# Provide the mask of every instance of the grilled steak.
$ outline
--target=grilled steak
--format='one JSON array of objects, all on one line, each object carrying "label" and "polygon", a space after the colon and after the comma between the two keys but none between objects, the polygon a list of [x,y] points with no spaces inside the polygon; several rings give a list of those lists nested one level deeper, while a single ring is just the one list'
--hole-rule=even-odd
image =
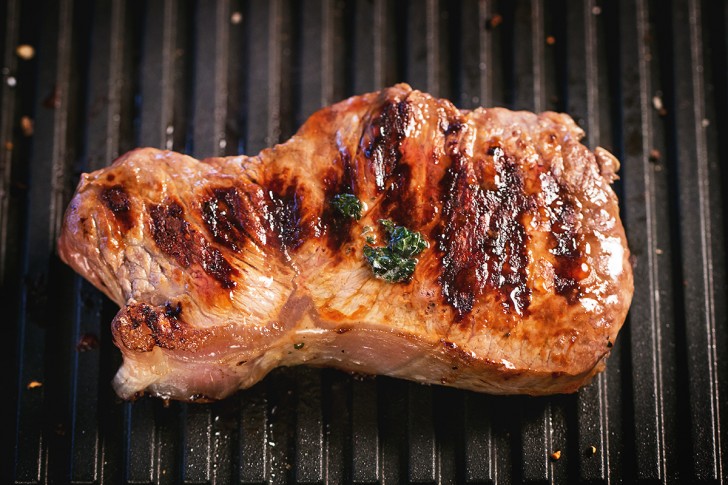
[{"label": "grilled steak", "polygon": [[382,91],[354,97],[314,113],[293,138],[256,155],[198,160],[175,152],[144,148],[127,153],[107,168],[83,176],[67,211],[58,247],[61,258],[122,307],[112,323],[113,337],[124,358],[113,384],[120,397],[131,398],[144,392],[166,398],[185,400],[217,400],[256,383],[274,367],[307,364],[389,376],[498,394],[545,394],[574,392],[602,369],[628,311],[633,291],[629,252],[612,184],[620,163],[601,147],[592,152],[578,142],[584,135],[569,116],[550,112],[538,114],[496,108],[467,111],[401,84]]}]

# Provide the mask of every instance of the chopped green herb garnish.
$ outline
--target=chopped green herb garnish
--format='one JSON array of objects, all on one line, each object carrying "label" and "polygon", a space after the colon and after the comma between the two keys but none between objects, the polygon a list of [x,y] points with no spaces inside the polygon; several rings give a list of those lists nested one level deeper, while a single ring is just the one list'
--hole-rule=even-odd
[{"label": "chopped green herb garnish", "polygon": [[368,234],[374,231],[372,227],[368,225],[364,225],[361,234],[365,239],[368,244],[372,245],[376,243],[376,235],[372,234]]},{"label": "chopped green herb garnish", "polygon": [[391,220],[379,220],[389,238],[389,244],[385,247],[377,247],[365,246],[363,252],[365,258],[376,276],[390,282],[397,282],[408,281],[413,275],[417,261],[415,256],[422,252],[428,245],[421,234],[410,230],[402,226],[396,226]]},{"label": "chopped green herb garnish", "polygon": [[380,219],[379,222],[383,227],[385,231],[386,234],[389,235],[394,231],[397,226],[395,225],[393,221],[386,219]]},{"label": "chopped green herb garnish", "polygon": [[297,343],[295,344],[294,345],[294,349],[299,350],[303,348],[304,347],[304,343]]},{"label": "chopped green herb garnish", "polygon": [[353,194],[343,193],[345,194],[338,194],[334,196],[331,202],[332,206],[340,213],[346,217],[353,218],[357,220],[361,219],[361,214],[363,206],[361,201]]},{"label": "chopped green herb garnish", "polygon": [[411,231],[403,226],[396,226],[389,235],[390,238],[389,245],[394,252],[404,257],[411,257],[415,256],[424,250],[428,245],[421,234],[421,233]]},{"label": "chopped green herb garnish", "polygon": [[364,255],[367,261],[370,265],[374,274],[378,277],[390,282],[399,282],[409,280],[413,274],[417,260],[413,258],[402,257],[396,254],[388,247],[378,247],[364,246]]}]

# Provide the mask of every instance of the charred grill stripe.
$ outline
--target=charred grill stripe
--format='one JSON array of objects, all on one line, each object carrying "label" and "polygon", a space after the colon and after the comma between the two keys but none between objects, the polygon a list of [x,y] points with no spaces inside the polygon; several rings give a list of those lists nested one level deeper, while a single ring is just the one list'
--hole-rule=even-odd
[{"label": "charred grill stripe", "polygon": [[203,203],[202,210],[202,218],[206,226],[216,241],[228,247],[234,251],[239,251],[242,247],[241,241],[242,237],[243,224],[241,220],[241,202],[238,194],[236,188],[219,188],[213,190],[213,196]]},{"label": "charred grill stripe", "polygon": [[401,158],[401,144],[405,137],[405,128],[412,114],[412,108],[406,100],[400,101],[389,101],[383,107],[379,115],[371,121],[362,140],[364,153],[370,164],[370,169],[374,177],[377,189],[380,193],[385,189],[387,180],[395,170]]},{"label": "charred grill stripe", "polygon": [[495,233],[495,237],[489,240],[491,244],[489,251],[489,282],[491,286],[500,290],[505,299],[504,305],[520,315],[526,314],[530,301],[531,291],[527,281],[528,251],[527,253],[528,237],[525,227],[524,216],[535,209],[535,201],[525,193],[524,183],[516,162],[510,157],[506,157],[499,148],[493,156],[498,166],[497,170],[499,177],[496,191],[487,191],[488,206],[493,213],[489,230]]},{"label": "charred grill stripe", "polygon": [[337,140],[338,148],[338,156],[326,171],[323,177],[324,203],[320,216],[323,228],[326,232],[326,241],[333,254],[338,254],[337,251],[341,246],[349,241],[351,228],[355,222],[350,218],[343,217],[331,206],[335,196],[348,193],[356,196],[358,187],[357,170],[348,149]]},{"label": "charred grill stripe", "polygon": [[577,230],[577,210],[572,199],[566,195],[564,189],[560,188],[559,205],[555,205],[551,208],[552,224],[551,236],[553,243],[551,252],[555,257],[555,272],[554,281],[556,293],[564,297],[571,304],[575,304],[582,295],[582,289],[579,281],[586,275],[582,268],[584,257],[580,249],[580,237]]},{"label": "charred grill stripe", "polygon": [[[252,201],[251,190],[239,189],[235,187],[220,187],[211,189],[212,195],[202,204],[201,217],[207,229],[215,241],[236,252],[241,251],[246,240],[252,241],[262,246],[267,242],[266,230],[262,222],[266,216],[265,204]],[[241,191],[246,196],[241,198]]]},{"label": "charred grill stripe", "polygon": [[207,274],[215,279],[225,289],[233,288],[236,284],[232,277],[238,273],[228,262],[219,250],[215,248],[200,234],[190,227],[189,223],[184,217],[184,210],[178,202],[172,202],[166,205],[152,205],[149,210],[152,222],[151,229],[153,239],[162,252],[173,259],[184,268],[188,268],[194,263],[199,264]]},{"label": "charred grill stripe", "polygon": [[344,217],[333,208],[332,203],[336,195],[347,193],[353,193],[350,183],[347,182],[346,170],[344,170],[342,177],[336,167],[331,167],[323,177],[324,193],[324,204],[321,215],[321,220],[327,232],[327,244],[334,254],[338,254],[337,250],[349,240],[350,232],[354,222],[352,218],[348,217]]},{"label": "charred grill stripe", "polygon": [[151,230],[153,239],[162,252],[174,259],[182,268],[187,268],[192,264],[195,252],[192,231],[184,218],[183,209],[178,203],[174,202],[168,205],[152,205],[149,210],[152,221]]},{"label": "charred grill stripe", "polygon": [[295,250],[301,246],[308,235],[308,230],[302,226],[302,194],[298,188],[298,183],[295,177],[290,185],[286,185],[283,180],[274,178],[267,185],[267,191],[269,208],[267,213],[269,229],[273,238],[278,240],[282,251],[286,253],[290,250]]},{"label": "charred grill stripe", "polygon": [[131,210],[131,205],[129,197],[124,188],[120,185],[116,185],[104,189],[101,194],[101,199],[104,204],[113,214],[124,230],[127,231],[132,227]]},{"label": "charred grill stripe", "polygon": [[407,164],[402,162],[397,164],[387,181],[387,186],[381,204],[382,215],[386,218],[393,220],[395,223],[404,225],[415,228],[419,227],[416,221],[411,220],[412,213],[412,209],[421,203],[417,200],[419,194],[410,192],[411,178],[411,167]]},{"label": "charred grill stripe", "polygon": [[457,318],[461,319],[472,310],[475,300],[487,277],[487,270],[484,237],[487,230],[488,222],[483,191],[478,186],[468,183],[467,162],[460,156],[455,156],[454,161],[443,180],[445,199],[443,209],[444,232],[440,234],[438,247],[442,257],[442,272],[439,279],[445,299],[454,308]]},{"label": "charred grill stripe", "polygon": [[492,181],[476,174],[474,163],[487,164],[486,161],[474,162],[453,151],[453,144],[446,141],[453,163],[443,181],[445,200],[443,207],[443,219],[444,227],[439,238],[439,250],[442,256],[442,272],[439,280],[445,300],[453,307],[459,320],[472,311],[477,298],[485,292],[487,287],[500,293],[504,309],[522,315],[526,314],[530,303],[531,291],[527,281],[528,256],[527,251],[528,237],[524,224],[524,217],[535,208],[535,201],[524,192],[524,184],[516,162],[499,148],[489,151],[495,173]]}]

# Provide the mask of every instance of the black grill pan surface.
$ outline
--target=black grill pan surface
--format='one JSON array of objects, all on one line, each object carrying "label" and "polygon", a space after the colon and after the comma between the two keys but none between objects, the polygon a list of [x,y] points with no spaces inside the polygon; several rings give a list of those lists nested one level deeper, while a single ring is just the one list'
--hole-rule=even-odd
[{"label": "black grill pan surface", "polygon": [[[264,0],[0,0],[0,269],[4,340],[2,383],[11,411],[0,415],[0,483],[143,484],[376,483],[728,483],[728,327],[726,307],[726,219],[728,205],[728,2],[705,0],[526,1]],[[616,186],[636,272],[634,303],[604,373],[574,395],[539,398],[490,396],[380,377],[354,376],[330,369],[278,369],[257,385],[214,404],[188,404],[143,398],[133,403],[119,401],[109,384],[121,360],[109,333],[115,305],[58,260],[54,250],[62,215],[81,174],[104,166],[137,145],[168,148],[200,157],[254,153],[291,136],[310,114],[326,104],[403,81],[464,108],[488,106],[569,112],[586,131],[588,147],[604,146],[623,162]],[[30,60],[17,55],[19,44],[35,48]]]}]

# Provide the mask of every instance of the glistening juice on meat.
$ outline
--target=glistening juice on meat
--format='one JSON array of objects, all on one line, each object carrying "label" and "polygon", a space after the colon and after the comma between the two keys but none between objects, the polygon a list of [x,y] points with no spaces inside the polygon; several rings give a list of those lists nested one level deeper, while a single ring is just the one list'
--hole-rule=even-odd
[{"label": "glistening juice on meat", "polygon": [[58,247],[60,257],[121,307],[111,326],[124,361],[112,384],[123,399],[145,393],[179,400],[215,400],[257,383],[274,367],[305,364],[383,375],[491,393],[537,395],[574,392],[602,370],[631,304],[633,286],[629,254],[616,196],[611,187],[620,163],[602,147],[591,151],[580,143],[583,133],[568,115],[550,112],[540,114],[496,108],[461,111],[451,103],[401,85],[348,99],[314,113],[291,139],[251,157],[243,156],[197,160],[175,152],[144,148],[127,153],[102,170],[83,175],[67,211]]}]

